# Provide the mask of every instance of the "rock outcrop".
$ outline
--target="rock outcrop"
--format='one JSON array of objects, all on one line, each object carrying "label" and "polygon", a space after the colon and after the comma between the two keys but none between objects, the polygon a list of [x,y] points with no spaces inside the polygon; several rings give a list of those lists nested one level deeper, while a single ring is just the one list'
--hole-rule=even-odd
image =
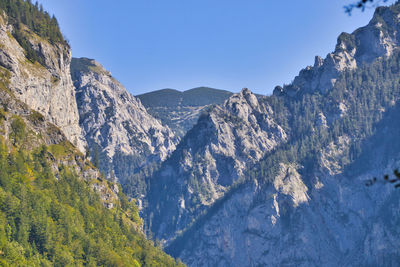
[{"label": "rock outcrop", "polygon": [[[49,121],[40,113],[31,109],[29,106],[19,100],[11,93],[4,90],[0,90],[0,141],[5,143],[9,148],[17,144],[28,151],[34,151],[43,146],[47,148],[41,152],[48,161],[51,173],[59,180],[62,165],[70,170],[89,183],[94,190],[98,193],[104,205],[108,208],[113,208],[115,204],[119,201],[118,191],[120,190],[116,184],[111,184],[103,179],[98,169],[94,168],[88,159],[70,142],[61,129]],[[21,120],[20,126],[24,134],[17,143],[13,133],[16,131],[15,120]],[[0,79],[0,83],[5,80]]]}]

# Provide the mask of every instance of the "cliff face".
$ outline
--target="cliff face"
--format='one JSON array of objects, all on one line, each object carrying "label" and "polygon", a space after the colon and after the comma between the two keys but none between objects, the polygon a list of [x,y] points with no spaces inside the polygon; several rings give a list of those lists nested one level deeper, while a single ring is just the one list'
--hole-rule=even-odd
[{"label": "cliff face", "polygon": [[171,130],[149,114],[139,100],[133,96],[96,61],[84,58],[78,59],[73,58],[71,67],[71,71],[75,86],[80,118],[80,124],[92,155],[92,160],[98,156],[99,166],[105,173],[116,176],[122,184],[128,183],[132,175],[139,172],[141,168],[164,160],[175,148],[175,138]]},{"label": "cliff face", "polygon": [[41,59],[42,65],[37,62],[33,63],[26,58],[24,50],[12,35],[13,30],[13,26],[8,24],[6,15],[2,13],[0,20],[0,66],[6,69],[6,74],[8,77],[8,87],[16,97],[25,103],[31,108],[45,115],[46,119],[58,126],[65,133],[66,137],[82,151],[84,151],[85,142],[83,138],[79,124],[79,116],[75,98],[75,93],[70,74],[70,70],[71,54],[68,46],[61,44],[51,44],[25,27],[23,31],[30,46]]},{"label": "cliff face", "polygon": [[151,229],[159,239],[167,240],[174,236],[177,231],[181,231],[203,211],[224,195],[226,191],[242,177],[246,170],[263,157],[266,153],[288,139],[284,130],[273,120],[271,107],[267,104],[259,103],[255,95],[247,89],[243,89],[241,93],[231,96],[223,105],[214,107],[208,114],[202,115],[197,123],[185,136],[169,159],[164,162],[158,172],[153,175],[149,192],[147,198],[149,204],[145,214],[152,214],[148,218]]},{"label": "cliff face", "polygon": [[[116,184],[110,184],[101,178],[101,174],[77,148],[70,142],[61,129],[49,121],[40,113],[31,109],[29,106],[19,100],[11,93],[3,88],[0,91],[0,141],[5,143],[8,147],[16,146],[27,151],[35,151],[44,146],[48,147],[43,156],[48,160],[51,173],[58,179],[61,175],[61,166],[67,167],[81,178],[88,182],[94,190],[98,192],[103,204],[108,208],[112,208],[118,201],[118,194],[119,190]],[[0,79],[3,83],[4,80]]]}]

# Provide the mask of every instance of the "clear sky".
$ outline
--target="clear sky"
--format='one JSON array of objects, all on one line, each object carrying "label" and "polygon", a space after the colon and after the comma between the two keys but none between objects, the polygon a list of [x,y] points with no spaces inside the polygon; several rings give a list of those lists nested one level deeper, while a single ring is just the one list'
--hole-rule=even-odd
[{"label": "clear sky", "polygon": [[343,6],[356,0],[189,0],[40,0],[46,10],[57,17],[64,34],[71,43],[73,56],[93,58],[103,64],[133,95],[164,88],[184,90],[200,86],[206,86],[238,92],[243,87],[247,87],[253,91],[262,94],[271,94],[275,86],[290,82],[298,73],[300,69],[313,64],[315,55],[325,56],[334,49],[337,37],[342,31],[351,32],[357,28],[366,24],[372,16],[374,10],[356,11],[350,16],[344,13]]}]

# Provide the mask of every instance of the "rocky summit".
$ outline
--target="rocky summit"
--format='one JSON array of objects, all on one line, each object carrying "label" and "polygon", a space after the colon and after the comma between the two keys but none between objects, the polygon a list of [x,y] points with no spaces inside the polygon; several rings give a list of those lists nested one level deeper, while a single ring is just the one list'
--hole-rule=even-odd
[{"label": "rocky summit", "polygon": [[338,38],[336,47],[334,52],[328,54],[324,59],[318,56],[315,57],[315,62],[313,66],[309,66],[300,71],[299,75],[295,77],[293,83],[283,87],[277,86],[274,91],[274,95],[286,94],[293,95],[301,89],[325,92],[332,89],[340,75],[345,71],[353,70],[358,67],[372,62],[378,58],[384,56],[390,56],[399,47],[400,41],[398,37],[399,25],[400,24],[398,16],[400,6],[396,4],[390,8],[384,7],[378,7],[371,21],[364,27],[359,28],[352,33],[342,33]]}]

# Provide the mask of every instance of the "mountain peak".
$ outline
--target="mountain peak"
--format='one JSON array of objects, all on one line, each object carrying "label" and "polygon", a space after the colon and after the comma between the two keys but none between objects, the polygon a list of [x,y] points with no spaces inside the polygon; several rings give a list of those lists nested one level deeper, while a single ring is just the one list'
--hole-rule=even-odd
[{"label": "mountain peak", "polygon": [[334,52],[330,53],[323,60],[320,56],[315,57],[314,65],[302,69],[291,84],[275,88],[274,95],[286,95],[293,96],[302,91],[314,91],[318,90],[324,93],[332,89],[341,73],[347,70],[352,70],[364,64],[369,64],[379,58],[391,56],[393,51],[399,49],[400,44],[400,40],[397,36],[400,29],[400,2],[388,7],[378,7],[375,12],[373,17],[367,25],[357,29],[352,33],[341,33],[338,37]]}]

